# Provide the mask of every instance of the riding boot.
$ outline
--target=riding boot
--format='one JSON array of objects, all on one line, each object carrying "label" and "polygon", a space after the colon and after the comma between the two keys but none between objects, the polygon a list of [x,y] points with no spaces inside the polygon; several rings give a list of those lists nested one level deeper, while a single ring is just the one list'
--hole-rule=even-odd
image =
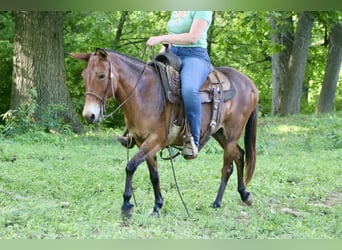
[{"label": "riding boot", "polygon": [[188,160],[196,158],[198,155],[198,148],[195,143],[192,135],[186,135],[188,136],[184,136],[184,141],[182,153],[183,157]]},{"label": "riding boot", "polygon": [[116,140],[123,146],[129,149],[133,148],[135,144],[136,144],[134,139],[127,129],[126,128],[122,136],[120,136],[116,137]]}]

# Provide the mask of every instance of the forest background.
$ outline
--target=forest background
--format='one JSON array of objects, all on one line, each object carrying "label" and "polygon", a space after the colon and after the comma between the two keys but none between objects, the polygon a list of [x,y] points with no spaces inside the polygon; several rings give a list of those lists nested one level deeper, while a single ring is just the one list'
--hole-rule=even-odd
[{"label": "forest background", "polygon": [[[92,52],[98,47],[113,49],[148,62],[160,50],[157,45],[152,52],[143,53],[146,40],[152,35],[164,34],[170,11],[68,11],[62,12],[12,11],[0,11],[0,98],[0,112],[1,116],[0,123],[6,133],[16,133],[27,130],[31,123],[38,123],[49,129],[65,129],[68,123],[73,131],[80,131],[83,126],[81,115],[84,99],[84,84],[80,73],[85,65],[66,56],[70,52]],[[248,75],[256,84],[260,92],[259,112],[261,116],[279,115],[283,116],[301,113],[320,113],[342,110],[341,64],[342,56],[342,11],[316,11],[312,12],[280,11],[213,11],[213,20],[208,39],[210,57],[214,66],[231,66]],[[122,113],[119,112],[105,124],[116,127],[123,127]],[[118,104],[112,101],[107,109],[112,109]]]}]

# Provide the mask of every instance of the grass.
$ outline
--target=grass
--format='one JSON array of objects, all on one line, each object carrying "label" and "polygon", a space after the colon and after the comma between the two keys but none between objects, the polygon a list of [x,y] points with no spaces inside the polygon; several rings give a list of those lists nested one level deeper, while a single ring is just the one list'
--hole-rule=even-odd
[{"label": "grass", "polygon": [[[213,210],[210,206],[214,200],[219,185],[222,160],[222,149],[211,139],[196,160],[186,161],[180,157],[175,160],[174,165],[178,183],[190,215],[188,217],[176,190],[170,162],[159,159],[159,166],[164,205],[159,218],[150,216],[153,205],[153,193],[145,163],[140,166],[134,176],[134,193],[137,205],[131,220],[122,220],[120,211],[127,159],[127,151],[115,141],[115,136],[122,131],[100,130],[81,135],[63,135],[40,132],[31,132],[11,138],[0,137],[0,239],[58,239],[62,238],[83,239],[121,239],[160,238],[183,239],[195,238],[216,239],[342,239],[342,113],[323,115],[302,115],[282,118],[276,117],[259,119],[257,142],[258,157],[255,175],[247,190],[253,193],[254,201],[252,208],[241,203],[237,189],[236,170],[233,174],[228,184],[221,209]],[[129,151],[129,156],[133,156],[136,148]]]}]

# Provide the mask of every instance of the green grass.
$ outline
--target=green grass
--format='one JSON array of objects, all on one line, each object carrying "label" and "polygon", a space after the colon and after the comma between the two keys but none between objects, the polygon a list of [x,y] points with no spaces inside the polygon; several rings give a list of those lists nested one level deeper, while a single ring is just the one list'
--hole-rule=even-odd
[{"label": "green grass", "polygon": [[[176,190],[170,162],[159,159],[159,168],[164,205],[158,218],[150,216],[154,201],[152,188],[145,163],[140,166],[133,177],[134,193],[137,203],[131,220],[122,220],[120,211],[127,159],[127,151],[116,142],[114,137],[121,132],[111,130],[92,132],[78,136],[51,134],[40,132],[32,132],[12,138],[0,137],[0,239],[28,238],[33,239],[49,238],[106,239],[129,238],[163,238],[184,239],[195,238],[218,239],[263,239],[267,238],[302,239],[342,239],[342,113],[322,115],[302,115],[282,118],[276,117],[259,119],[257,142],[258,155],[255,175],[247,190],[253,193],[254,203],[250,208],[241,202],[237,189],[236,171],[232,174],[223,199],[222,208],[214,210],[210,207],[215,198],[220,180],[220,171],[222,164],[222,149],[211,139],[196,160],[186,161],[179,157],[174,162],[178,183],[190,215],[188,217]],[[136,148],[129,151],[130,157],[136,152]]]}]

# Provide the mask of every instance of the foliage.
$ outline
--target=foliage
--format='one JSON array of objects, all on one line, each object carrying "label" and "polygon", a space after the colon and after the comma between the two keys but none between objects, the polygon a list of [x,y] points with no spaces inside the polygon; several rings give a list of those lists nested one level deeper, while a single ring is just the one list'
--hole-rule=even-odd
[{"label": "foliage", "polygon": [[22,102],[17,110],[10,110],[0,116],[5,121],[5,125],[1,131],[5,136],[11,136],[25,133],[29,131],[34,128],[36,123],[34,115],[37,108],[37,93],[33,88],[29,94],[28,102]]},{"label": "foliage", "polygon": [[131,158],[136,151],[136,147],[128,152],[113,139],[116,135],[121,134],[121,130],[95,130],[81,135],[45,133],[41,131],[30,132],[0,141],[0,239],[88,239],[92,238],[101,239],[188,239],[192,238],[205,239],[342,239],[342,194],[341,169],[340,165],[342,152],[342,112],[332,114],[318,115],[301,115],[285,117],[268,117],[259,119],[257,146],[258,157],[255,175],[247,190],[253,193],[254,201],[253,207],[248,207],[241,202],[237,189],[235,171],[229,181],[223,200],[222,208],[213,210],[210,206],[219,185],[222,162],[222,151],[216,142],[210,140],[197,159],[190,161],[179,158],[174,159],[174,167],[179,187],[191,216],[187,216],[176,190],[170,162],[159,160],[159,170],[161,185],[165,203],[158,218],[150,216],[153,205],[153,191],[149,180],[148,171],[144,164],[137,169],[133,184],[136,203],[134,214],[130,220],[122,220],[120,210],[125,179],[126,154]]},{"label": "foliage", "polygon": [[[270,27],[269,20],[271,15],[277,16],[279,12],[261,11],[214,11],[214,22],[211,28],[212,33],[210,54],[213,66],[231,66],[241,71],[250,77],[256,84],[260,92],[260,113],[265,116],[271,115],[272,91],[272,78],[271,57],[272,53],[279,51],[280,47],[270,42]],[[144,52],[146,40],[152,35],[166,34],[166,26],[170,11],[66,11],[64,17],[64,42],[65,52],[93,52],[98,47],[113,49],[148,62],[159,50],[161,46],[156,46],[152,51],[148,50]],[[337,11],[320,11],[315,13],[316,21],[315,20],[304,85],[308,91],[303,97],[301,109],[303,113],[314,113],[323,77],[327,53],[327,35],[333,23],[341,21],[342,13]],[[2,73],[0,77],[0,94],[3,101],[0,104],[0,114],[6,112],[9,108],[10,88],[12,69],[12,60],[13,32],[14,28],[13,19],[10,12],[0,12],[0,68]],[[65,56],[67,83],[76,112],[81,115],[84,101],[84,85],[80,74],[85,65]],[[121,111],[108,120],[108,125],[118,127],[123,126],[123,115]],[[335,110],[341,110],[342,101],[338,94],[342,91],[342,86],[339,79],[334,105]],[[288,14],[292,16],[296,25],[298,13],[290,10]],[[113,110],[118,104],[113,101],[108,105],[108,111]],[[125,20],[120,34],[120,20],[125,14]]]},{"label": "foliage", "polygon": [[[1,98],[0,107],[0,114],[9,109],[10,105],[11,87],[12,75],[12,69],[13,65],[12,61],[13,53],[13,41],[14,27],[13,18],[9,12],[5,11],[0,11],[0,73],[1,71],[0,78],[0,94]],[[0,124],[2,124],[1,119]]]},{"label": "foliage", "polygon": [[44,111],[41,118],[40,119],[39,125],[46,129],[44,130],[46,131],[53,132],[68,133],[72,133],[72,129],[70,124],[65,123],[64,118],[63,120],[63,115],[65,112],[66,108],[64,105],[60,104],[51,104],[47,106],[47,107]]},{"label": "foliage", "polygon": [[9,110],[5,113],[0,116],[5,122],[5,124],[0,126],[0,132],[6,137],[12,137],[18,135],[24,134],[30,132],[41,130],[54,133],[61,133],[68,134],[72,133],[70,125],[65,123],[61,117],[63,117],[62,115],[65,111],[65,106],[60,104],[50,104],[43,113],[38,123],[35,116],[37,107],[37,93],[33,88],[29,94],[29,101],[21,103],[20,107],[15,110]]},{"label": "foliage", "polygon": [[[168,16],[166,12],[152,12],[136,11],[130,12],[118,45],[114,45],[114,41],[122,12],[117,11],[105,12],[92,11],[90,12],[67,12],[65,16],[65,31],[64,35],[66,52],[93,52],[98,47],[118,50],[118,51],[146,61],[151,60],[152,56],[148,50],[144,53],[145,43],[150,34],[160,34],[165,32],[166,23]],[[81,113],[83,108],[84,84],[81,75],[82,70],[86,65],[82,62],[78,62],[70,58],[66,58],[67,82],[72,98],[73,104],[77,112]],[[123,120],[123,113],[120,111],[111,118],[107,120],[108,125],[120,127],[124,125]],[[114,102],[110,102],[107,106],[109,111],[114,109],[118,104]],[[145,27],[149,27],[148,31]]]},{"label": "foliage", "polygon": [[262,114],[270,114],[272,94],[271,88],[272,84],[272,74],[271,61],[272,45],[270,41],[268,18],[270,12],[262,11],[256,12],[248,11],[240,12],[218,12],[215,17],[214,36],[214,44],[212,50],[211,58],[214,65],[224,65],[233,67],[243,72],[253,80],[257,86],[260,92],[260,105],[259,109]]}]

